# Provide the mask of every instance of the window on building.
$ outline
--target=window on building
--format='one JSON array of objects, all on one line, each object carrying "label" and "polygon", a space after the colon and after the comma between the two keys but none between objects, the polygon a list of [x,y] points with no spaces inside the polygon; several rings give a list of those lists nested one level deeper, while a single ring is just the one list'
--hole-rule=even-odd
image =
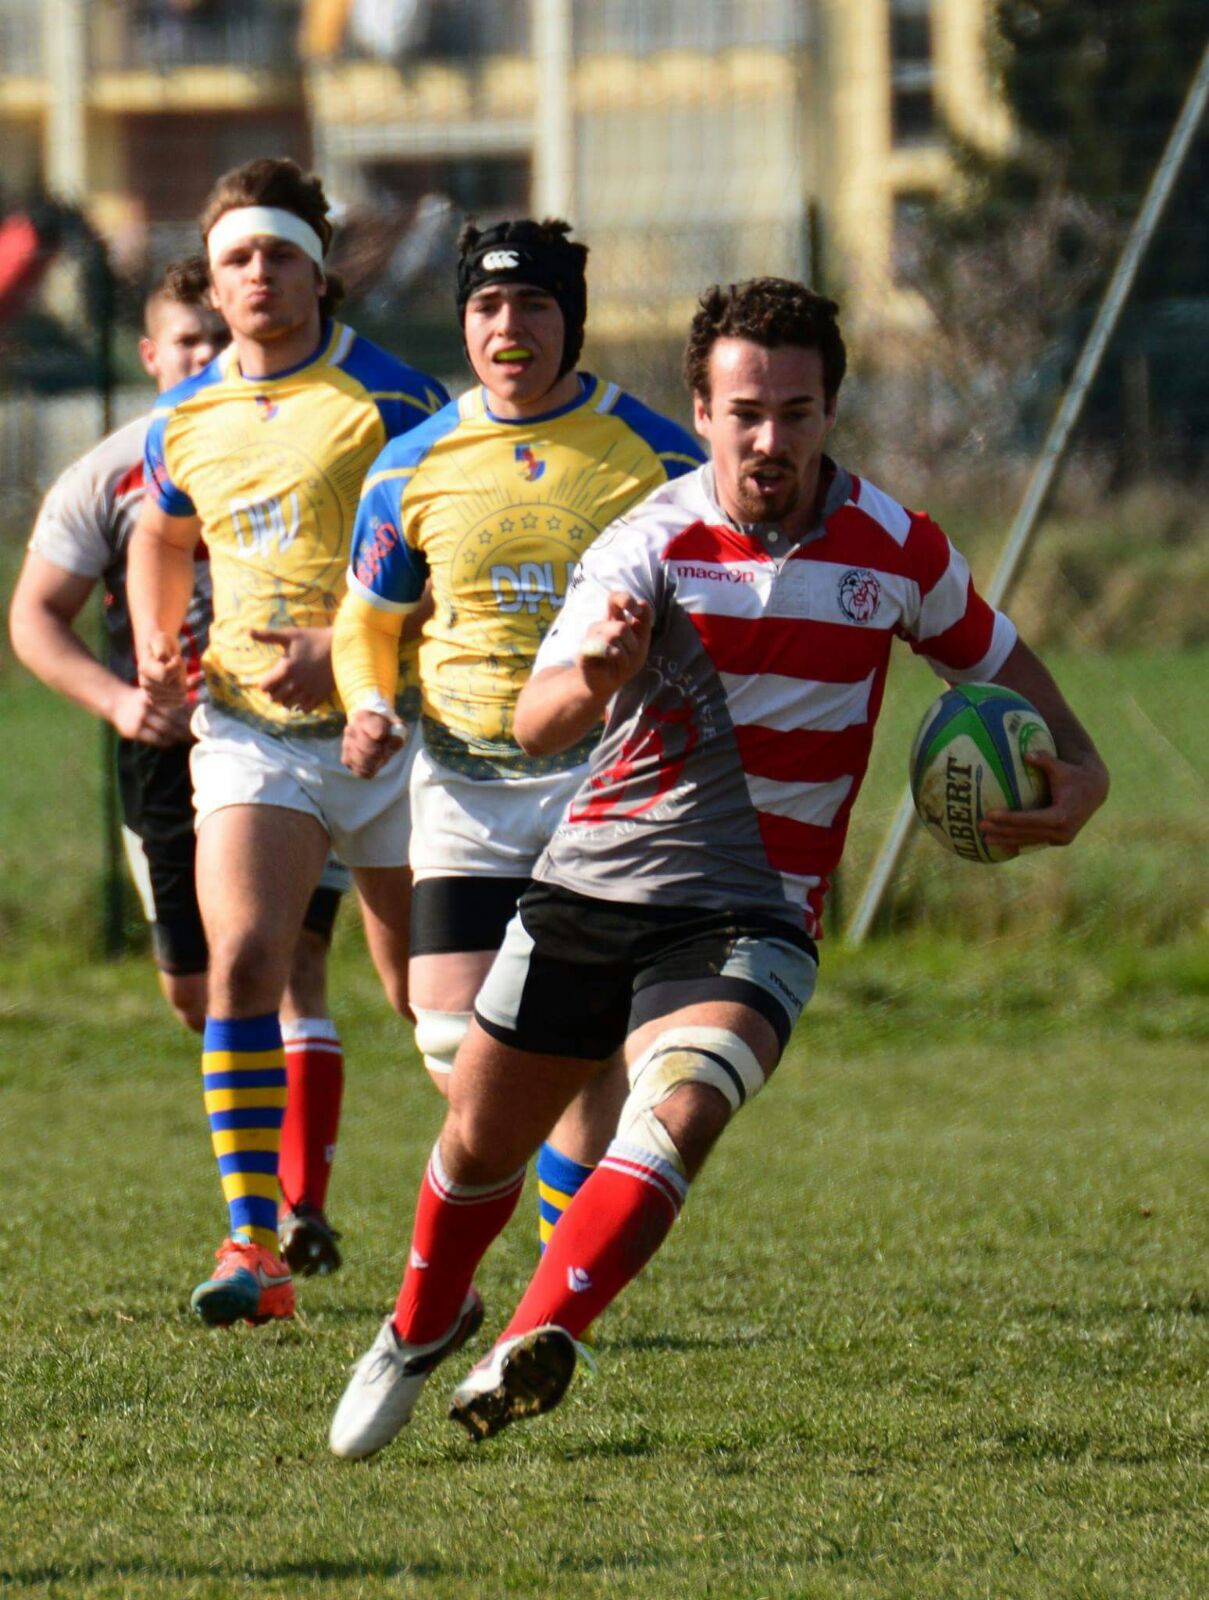
[{"label": "window on building", "polygon": [[905,191],[895,195],[893,203],[891,254],[891,265],[894,282],[908,289],[916,285],[923,267],[927,228],[931,212],[935,204],[935,198],[931,193]]},{"label": "window on building", "polygon": [[380,160],[367,163],[362,171],[374,196],[404,205],[414,204],[427,194],[447,196],[458,214],[473,214],[483,222],[498,216],[527,215],[530,209],[531,166],[528,155],[487,157]]},{"label": "window on building", "polygon": [[5,75],[39,74],[42,70],[43,56],[41,7],[38,0],[8,0],[0,9],[0,57]]},{"label": "window on building", "polygon": [[890,0],[891,123],[893,144],[911,145],[932,141],[937,134],[934,88],[931,0]]}]

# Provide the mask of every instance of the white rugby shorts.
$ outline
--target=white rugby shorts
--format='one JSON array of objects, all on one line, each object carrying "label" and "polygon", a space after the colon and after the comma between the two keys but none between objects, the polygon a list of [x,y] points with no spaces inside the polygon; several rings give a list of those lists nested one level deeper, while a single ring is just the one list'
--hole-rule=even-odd
[{"label": "white rugby shorts", "polygon": [[356,778],[340,761],[341,737],[303,738],[270,735],[211,704],[202,704],[194,713],[191,726],[197,742],[191,754],[191,768],[197,827],[218,810],[237,805],[272,805],[313,815],[327,831],[335,854],[350,868],[396,867],[407,864],[410,829],[409,781],[419,739],[414,729],[404,748],[392,756],[373,779]]},{"label": "white rugby shorts", "polygon": [[439,763],[420,743],[411,773],[411,864],[415,881],[442,876],[490,875],[505,877],[528,877],[588,771],[586,764],[559,773],[503,779],[471,779]]}]

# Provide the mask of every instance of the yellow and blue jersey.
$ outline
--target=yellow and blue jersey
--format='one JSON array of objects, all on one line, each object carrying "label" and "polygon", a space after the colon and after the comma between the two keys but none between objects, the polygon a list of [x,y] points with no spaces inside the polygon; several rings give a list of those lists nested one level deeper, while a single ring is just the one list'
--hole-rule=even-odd
[{"label": "yellow and blue jersey", "polygon": [[[513,709],[542,639],[564,602],[570,577],[585,549],[603,529],[654,488],[702,464],[703,452],[688,432],[607,381],[580,373],[581,395],[558,411],[516,421],[493,416],[485,392],[477,387],[386,448],[370,470],[357,515],[349,580],[350,599],[381,611],[404,613],[417,603],[430,577],[435,607],[423,630],[419,659],[424,739],[433,756],[459,771],[483,777],[544,770],[549,763],[525,757],[512,738]],[[558,759],[558,766],[582,760],[587,752],[578,749]]]},{"label": "yellow and blue jersey", "polygon": [[[344,718],[335,696],[307,714],[277,706],[255,683],[280,657],[280,648],[251,640],[251,628],[330,626],[343,595],[355,517],[365,473],[388,441],[407,432],[448,402],[442,384],[391,356],[340,323],[327,324],[317,354],[298,366],[269,378],[245,379],[232,345],[200,374],[164,393],[153,413],[146,444],[146,482],[157,504],[171,517],[199,517],[212,565],[214,617],[204,663],[208,693],[219,706],[272,732],[315,735],[337,732]],[[414,695],[414,645],[401,649],[400,708]]]}]

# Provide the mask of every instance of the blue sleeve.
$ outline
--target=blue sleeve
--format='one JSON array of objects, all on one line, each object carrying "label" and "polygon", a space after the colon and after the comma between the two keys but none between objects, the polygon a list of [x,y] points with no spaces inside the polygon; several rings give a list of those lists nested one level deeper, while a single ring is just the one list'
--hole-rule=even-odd
[{"label": "blue sleeve", "polygon": [[358,335],[340,364],[345,371],[363,385],[378,409],[388,441],[415,428],[448,403],[449,396],[443,385],[435,378],[407,365]]},{"label": "blue sleeve", "polygon": [[387,608],[414,604],[421,594],[429,572],[425,555],[406,540],[404,499],[408,484],[435,444],[455,429],[460,421],[457,403],[452,401],[418,427],[387,444],[367,473],[355,523],[349,573],[350,587],[359,588],[366,598]]},{"label": "blue sleeve", "polygon": [[440,411],[449,399],[447,391],[435,378],[424,377],[422,399],[400,393],[395,395],[380,394],[375,396],[387,438],[393,439],[413,429],[427,417]]},{"label": "blue sleeve", "polygon": [[368,476],[355,520],[350,558],[349,585],[369,600],[388,609],[413,606],[422,596],[428,572],[425,556],[408,544],[403,532],[402,496],[414,468],[393,468],[389,451],[382,454]]},{"label": "blue sleeve", "polygon": [[181,518],[197,516],[196,510],[190,498],[171,481],[165,460],[164,443],[166,427],[175,410],[171,405],[163,407],[157,406],[153,412],[148,428],[144,451],[144,472],[145,482],[155,504],[168,515]]},{"label": "blue sleeve", "polygon": [[706,456],[696,438],[678,424],[654,411],[624,391],[611,410],[643,439],[659,459],[669,480],[694,470],[705,462]]}]

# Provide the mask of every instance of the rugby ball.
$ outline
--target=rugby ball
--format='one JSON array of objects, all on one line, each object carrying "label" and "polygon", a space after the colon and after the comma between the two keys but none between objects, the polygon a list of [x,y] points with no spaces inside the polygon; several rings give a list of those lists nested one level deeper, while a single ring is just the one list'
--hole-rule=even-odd
[{"label": "rugby ball", "polygon": [[928,832],[941,845],[962,859],[992,864],[1013,858],[1014,852],[987,845],[978,823],[993,809],[1028,810],[1048,804],[1049,790],[1045,775],[1025,762],[1026,754],[1041,751],[1056,753],[1052,735],[1035,707],[1015,691],[993,684],[967,683],[949,689],[934,702],[922,720],[911,751],[909,774],[916,811]]}]

